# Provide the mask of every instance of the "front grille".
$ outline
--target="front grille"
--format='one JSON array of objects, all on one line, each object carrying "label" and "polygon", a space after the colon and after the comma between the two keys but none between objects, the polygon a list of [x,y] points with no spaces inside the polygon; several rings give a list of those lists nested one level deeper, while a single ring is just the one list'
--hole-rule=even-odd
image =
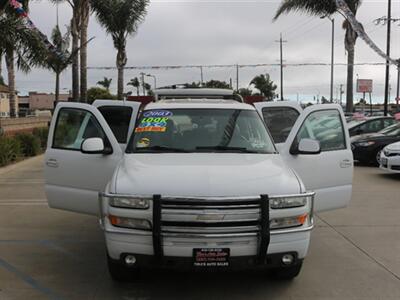
[{"label": "front grille", "polygon": [[187,233],[193,235],[197,234],[201,235],[226,234],[238,233],[252,235],[256,235],[260,232],[261,220],[261,211],[260,198],[240,198],[235,200],[231,199],[209,199],[205,200],[197,199],[187,199],[163,198],[161,204],[161,231],[163,235]]},{"label": "front grille", "polygon": [[391,169],[396,171],[400,171],[400,166],[391,166]]},{"label": "front grille", "polygon": [[385,156],[390,157],[400,156],[400,153],[393,153],[385,152]]}]

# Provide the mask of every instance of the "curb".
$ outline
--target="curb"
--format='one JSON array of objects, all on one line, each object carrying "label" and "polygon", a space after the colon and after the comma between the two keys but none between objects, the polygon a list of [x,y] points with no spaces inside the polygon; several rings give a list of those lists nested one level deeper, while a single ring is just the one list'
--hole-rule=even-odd
[{"label": "curb", "polygon": [[22,161],[12,164],[8,166],[2,167],[0,169],[0,175],[2,175],[14,170],[20,167],[27,165],[33,161],[41,159],[43,159],[44,155],[45,154],[43,154],[25,159]]}]

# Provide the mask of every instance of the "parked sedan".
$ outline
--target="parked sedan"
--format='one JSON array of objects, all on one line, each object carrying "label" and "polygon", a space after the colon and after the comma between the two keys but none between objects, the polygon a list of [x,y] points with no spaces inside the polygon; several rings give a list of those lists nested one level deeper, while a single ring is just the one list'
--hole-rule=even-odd
[{"label": "parked sedan", "polygon": [[382,169],[389,172],[394,173],[400,173],[400,142],[399,142],[388,145],[383,149],[385,150],[381,152],[380,167]]},{"label": "parked sedan", "polygon": [[351,121],[348,125],[350,136],[362,135],[364,134],[375,133],[380,131],[396,123],[397,122],[394,117],[371,117],[364,120],[359,120]]},{"label": "parked sedan", "polygon": [[379,166],[380,162],[381,154],[382,150],[388,145],[400,141],[400,122],[383,130],[378,133],[357,136],[352,138],[352,148],[355,161],[356,160],[363,163],[367,163],[371,162]]}]

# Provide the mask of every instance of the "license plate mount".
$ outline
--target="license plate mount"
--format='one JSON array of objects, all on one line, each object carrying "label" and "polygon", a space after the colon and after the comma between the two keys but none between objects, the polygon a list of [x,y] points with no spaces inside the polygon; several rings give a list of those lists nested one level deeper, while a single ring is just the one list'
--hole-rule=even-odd
[{"label": "license plate mount", "polygon": [[193,263],[194,267],[200,267],[220,268],[229,267],[230,261],[230,248],[194,248],[193,251]]}]

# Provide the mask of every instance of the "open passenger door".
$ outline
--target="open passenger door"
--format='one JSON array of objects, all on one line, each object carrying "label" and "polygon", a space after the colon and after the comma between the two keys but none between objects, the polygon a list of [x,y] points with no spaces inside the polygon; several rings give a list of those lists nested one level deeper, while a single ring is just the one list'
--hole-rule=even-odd
[{"label": "open passenger door", "polygon": [[291,101],[283,101],[279,102],[259,102],[254,104],[254,105],[262,117],[268,128],[276,144],[279,150],[285,142],[289,135],[295,123],[303,111],[301,107],[298,103]]},{"label": "open passenger door", "polygon": [[[123,154],[122,150],[110,127],[103,116],[97,108],[91,105],[78,103],[60,103],[56,107],[50,128],[44,165],[46,183],[45,187],[48,201],[50,207],[71,211],[95,215],[98,213],[98,193],[104,190]],[[137,115],[137,109],[133,114]]]},{"label": "open passenger door", "polygon": [[[335,209],[347,206],[351,198],[353,173],[353,157],[351,149],[349,135],[346,125],[345,117],[341,107],[335,104],[326,104],[322,105],[314,105],[307,108],[299,115],[284,143],[280,144],[280,152],[287,164],[295,170],[305,185],[307,190],[316,192],[315,205],[315,211],[323,211]],[[310,139],[317,141],[320,145],[320,151],[313,154],[306,154],[299,151],[300,140],[309,141]],[[274,108],[289,109],[285,103],[274,103]],[[260,103],[257,109],[272,108],[268,103]]]},{"label": "open passenger door", "polygon": [[135,124],[141,103],[137,102],[129,101],[105,100],[96,100],[93,104],[100,112],[102,114],[113,133],[124,152],[129,139],[132,135],[135,127]]}]

